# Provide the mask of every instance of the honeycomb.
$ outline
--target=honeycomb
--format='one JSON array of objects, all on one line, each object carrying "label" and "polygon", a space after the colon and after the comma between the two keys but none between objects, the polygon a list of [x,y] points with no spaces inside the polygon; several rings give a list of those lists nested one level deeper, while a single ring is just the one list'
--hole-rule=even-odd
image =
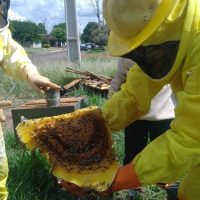
[{"label": "honeycomb", "polygon": [[28,120],[21,123],[16,128],[18,136],[28,149],[33,150],[37,148],[47,157],[52,167],[52,174],[68,182],[74,183],[83,188],[92,188],[99,192],[104,191],[110,186],[115,176],[118,166],[114,151],[112,148],[111,135],[110,131],[106,124],[101,111],[98,107],[90,107],[88,108],[80,109],[71,113],[50,117],[45,117],[37,119]]}]

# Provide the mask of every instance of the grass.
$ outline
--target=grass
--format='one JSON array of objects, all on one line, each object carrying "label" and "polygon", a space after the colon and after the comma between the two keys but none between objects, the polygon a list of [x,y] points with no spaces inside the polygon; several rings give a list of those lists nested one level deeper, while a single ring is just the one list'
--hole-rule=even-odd
[{"label": "grass", "polygon": [[[40,54],[39,56],[32,56],[35,54],[29,53],[30,56],[41,74],[47,77],[53,82],[62,86],[63,86],[67,83],[73,78],[77,77],[77,75],[70,73],[65,72],[66,67],[69,67],[84,71],[89,71],[101,75],[113,76],[116,66],[116,59],[108,58],[108,56],[102,53],[96,54],[92,57],[88,57],[84,55],[83,56],[81,65],[78,65],[67,62],[66,55],[65,54],[57,59],[57,57],[53,58],[51,55],[46,57]],[[0,68],[0,99],[6,96],[11,87],[16,84],[16,88],[11,95],[11,98],[19,98],[26,99],[42,97],[39,94],[32,90],[32,89],[26,81],[14,80],[8,76],[4,74]],[[36,51],[42,51],[40,49]]]},{"label": "grass", "polygon": [[[49,164],[45,159],[38,151],[32,152],[26,150],[16,139],[11,128],[10,128],[5,138],[6,142],[6,146],[9,164],[9,173],[8,184],[9,196],[8,200],[71,200],[78,199],[69,193],[60,189],[56,182],[55,178],[51,174],[51,169]],[[45,75],[52,81],[62,86],[69,82],[72,78],[77,76],[75,75],[64,72],[66,67],[73,67],[80,70],[92,72],[96,74],[110,76],[112,77],[115,71],[116,65],[116,59],[110,58],[103,52],[91,54],[91,53],[83,55],[81,66],[66,62],[66,58],[58,59],[44,58],[43,56],[33,57],[34,51],[30,49],[28,52],[30,56],[32,56],[33,63],[37,66],[41,74]],[[21,98],[25,100],[36,98],[41,98],[42,96],[33,91],[25,81],[13,81],[12,79],[0,72],[0,90],[1,98],[7,94],[14,83],[16,87],[10,97],[14,102]],[[106,100],[106,96],[80,86],[80,87],[72,89],[69,93],[70,96],[88,96],[88,105],[95,105],[102,107]],[[116,151],[117,157],[120,162],[122,162],[124,154],[124,138],[123,131],[112,135],[113,146]],[[138,196],[138,199],[145,200],[151,199],[160,200],[165,200],[165,193],[154,185],[148,188],[144,194]],[[113,200],[128,200],[129,198],[126,191],[113,194]]]},{"label": "grass", "polygon": [[55,178],[51,175],[50,170],[50,165],[42,155],[37,151],[32,152],[25,149],[16,139],[12,133],[6,135],[6,145],[7,153],[9,161],[9,174],[8,183],[9,195],[8,200],[57,200],[66,199],[70,198],[71,200],[75,198],[71,195],[61,190],[56,183]]}]

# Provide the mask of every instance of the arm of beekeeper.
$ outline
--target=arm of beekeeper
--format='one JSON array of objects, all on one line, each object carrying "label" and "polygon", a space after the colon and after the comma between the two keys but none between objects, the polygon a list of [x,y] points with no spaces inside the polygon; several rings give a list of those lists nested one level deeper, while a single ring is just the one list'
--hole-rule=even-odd
[{"label": "arm of beekeeper", "polygon": [[143,72],[142,73],[141,69],[136,65],[130,69],[127,76],[126,82],[121,87],[121,91],[117,92],[104,104],[103,111],[104,116],[111,130],[114,131],[120,130],[126,127],[131,123],[139,118],[149,111],[151,103],[152,98],[161,90],[166,83],[160,81],[154,80],[149,77]]},{"label": "arm of beekeeper", "polygon": [[[172,182],[178,179],[189,168],[189,164],[194,162],[198,160],[200,166],[200,136],[199,132],[200,128],[199,118],[200,114],[200,60],[199,56],[200,48],[200,35],[192,42],[190,47],[185,47],[188,51],[187,58],[184,65],[179,82],[184,86],[183,90],[179,91],[176,96],[178,104],[175,110],[175,118],[171,124],[171,128],[166,133],[162,135],[151,143],[135,158],[133,162],[135,166],[136,172],[138,174],[140,181],[143,185],[148,184],[159,182],[159,183]],[[179,83],[175,80],[176,85]]]},{"label": "arm of beekeeper", "polygon": [[123,58],[119,58],[117,64],[117,69],[114,77],[111,82],[111,86],[108,93],[108,98],[112,98],[111,97],[115,92],[119,91],[121,86],[126,80],[127,74],[131,67],[135,64],[132,60]]},{"label": "arm of beekeeper", "polygon": [[[200,36],[195,38],[195,40],[188,45],[191,45],[183,48],[188,51],[183,68],[172,82],[176,84],[176,87],[181,88],[176,94],[178,104],[177,105],[175,111],[175,119],[172,121],[170,129],[146,146],[142,152],[136,156],[132,163],[132,167],[135,177],[139,178],[139,183],[143,186],[158,183],[171,183],[177,180],[186,173],[190,166],[200,165],[200,135],[199,133],[200,127],[199,119],[200,113],[200,59],[199,55],[200,49]],[[124,188],[126,180],[122,180],[116,190]],[[127,177],[126,170],[121,173],[120,177]],[[194,180],[200,178],[193,176]],[[190,185],[189,181],[187,185]],[[122,116],[123,113],[119,115]]]},{"label": "arm of beekeeper", "polygon": [[49,81],[49,79],[45,77],[40,75],[36,67],[32,63],[28,57],[23,47],[22,47],[14,40],[13,39],[9,30],[10,29],[5,29],[0,35],[0,41],[2,44],[2,61],[1,65],[3,69],[6,73],[14,78],[25,80],[26,80],[30,83],[33,88],[40,91],[41,90],[46,90],[47,88],[60,89],[60,86],[57,85]]},{"label": "arm of beekeeper", "polygon": [[3,122],[5,122],[6,118],[4,115],[3,110],[3,108],[8,107],[12,105],[12,102],[8,100],[4,101],[0,101],[0,123]]}]

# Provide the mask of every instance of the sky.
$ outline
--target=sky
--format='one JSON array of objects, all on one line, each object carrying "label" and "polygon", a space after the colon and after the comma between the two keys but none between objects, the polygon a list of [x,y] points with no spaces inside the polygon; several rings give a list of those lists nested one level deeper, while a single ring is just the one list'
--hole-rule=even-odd
[{"label": "sky", "polygon": [[[9,19],[12,20],[30,20],[36,23],[45,23],[46,27],[49,33],[52,29],[53,25],[60,24],[58,23],[62,23],[65,21],[65,17],[64,0],[11,0],[11,4],[9,12]],[[96,17],[94,8],[87,2],[90,0],[76,0],[77,8],[77,16],[78,26],[79,32],[82,32],[84,28],[88,23],[88,22],[92,22],[97,21],[97,17]],[[98,0],[100,1],[100,7],[102,3],[102,0]]]}]

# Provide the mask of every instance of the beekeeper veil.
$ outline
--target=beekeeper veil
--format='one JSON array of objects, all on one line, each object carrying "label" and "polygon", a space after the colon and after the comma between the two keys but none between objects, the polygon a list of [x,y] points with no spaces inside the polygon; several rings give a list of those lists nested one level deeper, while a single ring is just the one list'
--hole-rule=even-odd
[{"label": "beekeeper veil", "polygon": [[2,29],[6,27],[7,25],[8,27],[8,12],[10,5],[10,0],[0,0],[0,29]]}]

